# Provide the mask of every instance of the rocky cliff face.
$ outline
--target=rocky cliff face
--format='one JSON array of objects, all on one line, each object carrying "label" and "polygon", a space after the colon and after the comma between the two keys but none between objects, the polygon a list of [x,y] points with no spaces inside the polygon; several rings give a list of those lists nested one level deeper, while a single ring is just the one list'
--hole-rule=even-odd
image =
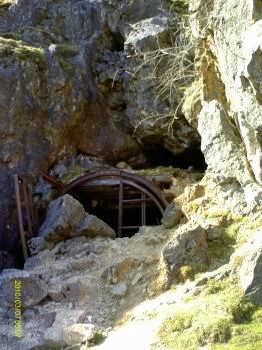
[{"label": "rocky cliff face", "polygon": [[146,78],[152,75],[153,65],[143,63],[143,53],[166,47],[171,45],[172,32],[175,22],[168,10],[168,2],[159,0],[142,2],[138,1],[46,1],[12,0],[0,2],[0,168],[0,234],[12,245],[14,216],[9,209],[14,204],[12,178],[13,173],[36,175],[39,169],[46,170],[59,160],[81,153],[97,156],[113,163],[124,159],[134,165],[144,164],[143,148],[155,144],[161,144],[176,155],[200,141],[197,133],[181,115],[173,126],[173,132],[168,131],[168,123],[161,123],[161,117],[171,114],[171,102],[167,99],[161,101],[157,99],[158,89],[154,80]]},{"label": "rocky cliff face", "polygon": [[[232,196],[237,196],[239,204],[235,203],[244,213],[261,204],[261,162],[262,158],[261,129],[262,120],[261,115],[260,83],[261,67],[261,13],[262,7],[259,1],[245,1],[223,0],[221,1],[191,1],[190,7],[192,32],[196,42],[196,61],[197,77],[195,83],[200,90],[201,109],[200,113],[194,116],[196,125],[201,136],[201,147],[208,164],[208,171],[215,179],[232,203]],[[230,188],[234,193],[229,194]],[[239,205],[241,201],[245,206]]]}]

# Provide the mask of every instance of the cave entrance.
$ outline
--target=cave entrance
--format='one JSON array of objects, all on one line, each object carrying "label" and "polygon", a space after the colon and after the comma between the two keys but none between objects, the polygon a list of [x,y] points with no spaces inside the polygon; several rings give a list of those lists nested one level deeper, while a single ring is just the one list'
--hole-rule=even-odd
[{"label": "cave entrance", "polygon": [[152,146],[144,152],[149,163],[151,167],[166,166],[171,166],[177,168],[186,169],[191,168],[198,171],[203,172],[207,169],[207,165],[203,154],[200,147],[200,144],[195,144],[185,150],[181,153],[176,155],[170,151],[160,144],[156,144]]},{"label": "cave entrance", "polygon": [[160,224],[163,213],[166,203],[159,190],[149,181],[136,175],[120,170],[107,170],[94,173],[90,173],[82,176],[64,187],[62,192],[70,194],[82,203],[88,213],[95,215],[111,226],[116,232],[118,237],[129,237],[136,233],[140,226],[150,225],[150,226]]}]

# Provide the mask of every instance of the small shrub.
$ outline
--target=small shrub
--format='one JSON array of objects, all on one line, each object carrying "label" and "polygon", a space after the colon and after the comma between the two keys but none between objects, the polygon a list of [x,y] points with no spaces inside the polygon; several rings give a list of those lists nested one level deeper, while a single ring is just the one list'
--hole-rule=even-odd
[{"label": "small shrub", "polygon": [[199,337],[199,343],[202,345],[218,343],[222,343],[226,342],[230,339],[231,335],[231,319],[228,317],[217,317],[216,319],[215,315],[212,315],[212,319],[208,320],[209,321],[201,325],[199,325],[197,329],[197,333]]}]

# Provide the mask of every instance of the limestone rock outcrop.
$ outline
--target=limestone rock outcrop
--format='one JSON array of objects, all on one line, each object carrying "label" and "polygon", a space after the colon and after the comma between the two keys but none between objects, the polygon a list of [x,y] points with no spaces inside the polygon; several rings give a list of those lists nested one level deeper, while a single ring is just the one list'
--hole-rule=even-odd
[{"label": "limestone rock outcrop", "polygon": [[261,67],[261,13],[262,5],[257,1],[251,0],[247,1],[227,0],[212,1],[192,0],[189,7],[191,15],[191,27],[196,47],[196,77],[191,94],[194,102],[194,93],[198,88],[198,106],[195,110],[194,119],[191,112],[185,113],[192,125],[196,125],[201,136],[201,147],[208,165],[208,172],[212,175],[219,186],[226,187],[229,181],[246,203],[246,207],[239,208],[242,213],[247,212],[262,204],[261,169],[262,152],[261,133],[262,120],[261,115],[262,111],[260,93]]}]

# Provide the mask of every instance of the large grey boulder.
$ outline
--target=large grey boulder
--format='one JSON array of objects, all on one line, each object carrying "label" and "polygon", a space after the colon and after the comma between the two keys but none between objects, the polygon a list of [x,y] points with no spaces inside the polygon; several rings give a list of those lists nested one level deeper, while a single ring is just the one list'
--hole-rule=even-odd
[{"label": "large grey boulder", "polygon": [[206,261],[205,251],[207,247],[207,236],[206,232],[202,227],[197,224],[192,225],[191,223],[182,226],[178,231],[177,235],[168,242],[164,247],[162,253],[163,259],[169,271],[173,274],[179,273],[179,268],[187,264],[198,263],[202,263]]},{"label": "large grey boulder", "polygon": [[96,216],[86,213],[84,208],[81,203],[71,196],[67,194],[51,202],[48,208],[45,220],[40,229],[38,237],[32,238],[29,242],[29,246],[31,254],[36,254],[45,249],[51,249],[57,242],[79,236],[84,236],[92,238],[99,236],[113,238],[117,237],[115,231],[107,224]]},{"label": "large grey boulder", "polygon": [[246,256],[240,269],[240,283],[243,289],[245,295],[251,298],[257,305],[262,305],[262,230],[259,230],[254,236],[250,242],[246,244]]},{"label": "large grey boulder", "polygon": [[40,237],[44,237],[46,241],[51,241],[56,242],[64,239],[69,238],[75,235],[75,231],[80,222],[85,218],[86,214],[84,208],[81,203],[68,194],[65,195],[55,200],[49,205],[45,221],[44,222],[40,229],[39,234]]},{"label": "large grey boulder", "polygon": [[42,301],[47,295],[48,291],[47,284],[41,279],[36,275],[34,275],[26,271],[11,269],[6,269],[0,276],[0,294],[1,306],[9,308],[13,307],[14,303],[14,297],[16,289],[17,291],[17,295],[19,294],[18,298],[21,302],[22,307],[30,307],[35,305]]},{"label": "large grey boulder", "polygon": [[73,346],[77,344],[85,343],[94,338],[94,337],[97,332],[95,327],[93,324],[81,323],[76,323],[64,329],[64,335],[65,343],[69,346]]},{"label": "large grey boulder", "polygon": [[116,237],[116,234],[114,230],[107,224],[96,216],[89,214],[87,214],[84,219],[80,224],[77,230],[78,231],[78,235],[83,235],[87,237],[94,237],[98,236],[114,238]]}]

